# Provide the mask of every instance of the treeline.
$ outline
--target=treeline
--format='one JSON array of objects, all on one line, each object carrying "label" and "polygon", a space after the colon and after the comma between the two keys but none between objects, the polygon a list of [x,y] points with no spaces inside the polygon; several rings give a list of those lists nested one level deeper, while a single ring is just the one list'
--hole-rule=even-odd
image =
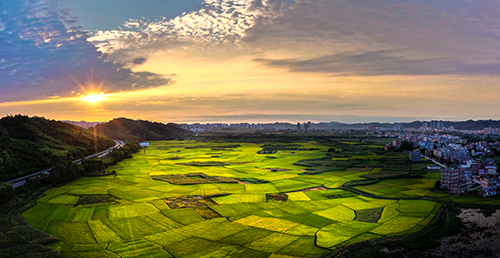
[{"label": "treeline", "polygon": [[94,131],[59,121],[49,120],[42,117],[31,117],[20,115],[7,116],[0,119],[0,181],[6,181],[46,169],[61,161],[78,159],[106,149],[113,146],[115,144],[113,140],[101,134],[94,133]]},{"label": "treeline", "polygon": [[94,127],[96,131],[114,139],[127,140],[147,141],[160,140],[181,140],[192,135],[192,132],[182,129],[171,123],[167,124],[142,120],[133,120],[125,118],[116,118],[104,124],[99,124]]},{"label": "treeline", "polygon": [[108,166],[116,164],[126,158],[131,157],[131,154],[139,151],[140,147],[138,142],[127,142],[127,144],[121,148],[112,150],[104,159],[94,158],[84,160],[81,165],[79,165],[69,160],[61,160],[52,167],[50,171],[39,176],[33,179],[27,179],[25,184],[13,189],[12,184],[4,183],[0,183],[0,204],[9,202],[14,196],[44,187],[50,185],[61,185],[72,181],[82,176],[89,175],[94,175],[99,172],[103,172]]}]

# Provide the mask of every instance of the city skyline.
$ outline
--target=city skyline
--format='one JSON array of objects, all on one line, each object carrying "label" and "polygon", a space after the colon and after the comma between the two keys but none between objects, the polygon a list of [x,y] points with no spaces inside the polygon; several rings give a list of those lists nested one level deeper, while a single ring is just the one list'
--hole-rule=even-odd
[{"label": "city skyline", "polygon": [[1,3],[0,24],[0,79],[0,116],[11,114],[27,114],[63,120],[107,121],[116,117],[133,117],[162,122],[188,123],[233,122],[269,123],[279,121],[294,123],[302,121],[335,121],[347,123],[428,121],[433,120],[457,121],[487,119],[500,119],[497,110],[500,87],[499,81],[500,65],[497,47],[500,3],[461,0],[452,3],[431,1],[357,1],[269,0],[144,1],[139,5],[134,1],[85,1],[63,0],[55,1],[25,0]]}]

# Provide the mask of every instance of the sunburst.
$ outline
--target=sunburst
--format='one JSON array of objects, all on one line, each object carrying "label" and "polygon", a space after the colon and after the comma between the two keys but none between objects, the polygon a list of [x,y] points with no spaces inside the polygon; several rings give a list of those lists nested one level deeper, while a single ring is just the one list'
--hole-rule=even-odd
[{"label": "sunburst", "polygon": [[110,94],[105,94],[101,90],[102,87],[104,83],[105,79],[104,79],[99,83],[98,84],[94,83],[93,73],[93,69],[91,69],[89,74],[87,74],[87,82],[85,86],[80,83],[75,77],[68,73],[68,74],[74,81],[79,87],[82,91],[77,95],[81,96],[80,99],[82,101],[92,103],[97,103],[101,101],[106,100],[108,95]]},{"label": "sunburst", "polygon": [[102,92],[98,93],[100,94],[90,94],[82,97],[81,100],[87,102],[93,103],[97,103],[98,102],[106,99],[107,95]]}]

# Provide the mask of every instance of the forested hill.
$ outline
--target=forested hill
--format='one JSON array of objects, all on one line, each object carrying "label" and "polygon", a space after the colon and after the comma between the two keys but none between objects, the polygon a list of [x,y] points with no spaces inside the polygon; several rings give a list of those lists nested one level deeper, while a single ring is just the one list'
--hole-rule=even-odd
[{"label": "forested hill", "polygon": [[99,152],[114,145],[114,141],[103,135],[94,135],[93,131],[85,128],[62,122],[38,117],[31,117],[20,115],[4,117],[0,119],[0,181],[7,181],[25,175],[43,170],[51,167],[62,159],[74,160],[95,153],[96,147]]},{"label": "forested hill", "polygon": [[133,120],[125,118],[116,118],[104,124],[99,124],[94,127],[96,131],[114,139],[131,140],[137,140],[141,141],[146,140],[165,140],[184,139],[192,134],[192,132],[182,129],[173,124],[164,124],[156,122],[152,122],[143,120]]}]

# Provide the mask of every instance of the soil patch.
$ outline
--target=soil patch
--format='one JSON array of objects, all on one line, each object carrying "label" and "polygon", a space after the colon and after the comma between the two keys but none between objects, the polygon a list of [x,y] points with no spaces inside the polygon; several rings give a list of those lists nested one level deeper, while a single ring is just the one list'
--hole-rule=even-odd
[{"label": "soil patch", "polygon": [[[180,163],[176,163],[176,165],[180,165],[197,166],[221,166],[232,165],[236,165],[245,164],[249,162],[237,162],[231,163],[216,161],[207,161],[205,162],[196,162]],[[211,156],[214,157],[220,157],[218,156]]]},{"label": "soil patch", "polygon": [[355,221],[367,222],[376,223],[380,218],[384,208],[382,206],[381,208],[369,209],[355,211],[356,215]]},{"label": "soil patch", "polygon": [[172,157],[168,158],[163,159],[165,160],[175,160],[184,159],[181,157]]},{"label": "soil patch", "polygon": [[282,172],[291,171],[291,169],[287,169],[275,168],[264,168],[262,169],[271,170],[271,172]]},{"label": "soil patch", "polygon": [[270,194],[266,194],[266,202],[282,202],[287,201],[288,197],[289,196],[284,193],[274,193]]},{"label": "soil patch", "polygon": [[217,203],[211,199],[214,197],[218,197],[228,195],[226,194],[220,194],[218,195],[213,195],[203,196],[199,195],[193,196],[182,196],[165,199],[164,200],[168,207],[172,209],[191,208],[201,216],[206,219],[210,219],[220,217],[222,216],[216,212],[208,207],[211,205],[217,205]]},{"label": "soil patch", "polygon": [[270,181],[260,179],[252,178],[235,178],[235,180],[242,184],[256,184],[269,183]]},{"label": "soil patch", "polygon": [[300,192],[315,191],[330,190],[332,189],[327,187],[323,185],[318,187],[313,187],[300,190],[292,191],[289,192]]},{"label": "soil patch", "polygon": [[117,203],[118,198],[108,194],[94,194],[92,195],[77,195],[80,197],[78,201],[75,206],[82,205],[92,204],[105,203]]},{"label": "soil patch", "polygon": [[220,183],[238,183],[238,181],[234,179],[225,177],[217,176],[209,176],[202,173],[191,173],[187,174],[182,174],[164,175],[152,176],[152,179],[162,181],[168,182],[172,184],[181,185],[203,184]]}]

